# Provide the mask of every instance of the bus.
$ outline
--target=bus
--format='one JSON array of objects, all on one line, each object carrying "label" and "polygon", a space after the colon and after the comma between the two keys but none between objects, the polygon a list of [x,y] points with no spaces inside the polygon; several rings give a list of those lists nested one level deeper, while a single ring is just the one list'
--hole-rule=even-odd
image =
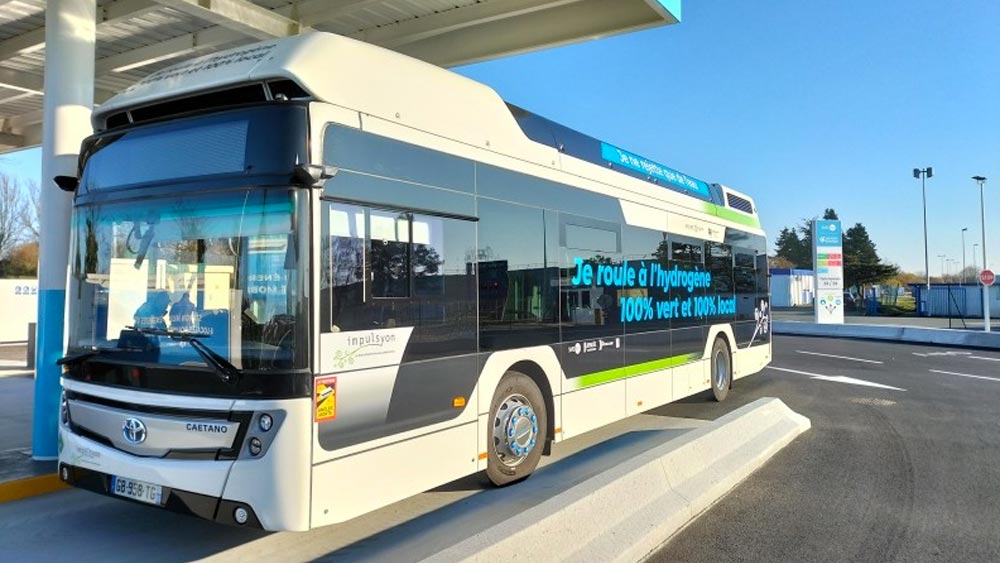
[{"label": "bus", "polygon": [[761,370],[771,359],[766,244],[753,198],[722,185],[703,181],[507,103],[488,87],[433,65],[334,34],[313,33],[226,50],[156,71],[94,111],[94,134],[82,143],[78,176],[55,179],[74,194],[59,432],[59,476],[70,486],[236,526],[298,531],[338,523],[470,474],[481,472],[499,487],[527,478],[553,444],[643,411],[707,390],[723,401],[735,380]]}]

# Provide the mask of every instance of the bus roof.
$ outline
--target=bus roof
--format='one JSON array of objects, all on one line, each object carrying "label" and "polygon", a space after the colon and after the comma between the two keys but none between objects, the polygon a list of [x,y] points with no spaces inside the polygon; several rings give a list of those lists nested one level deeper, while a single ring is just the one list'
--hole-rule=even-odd
[{"label": "bus roof", "polygon": [[[162,116],[170,113],[155,109],[167,105],[193,110],[210,95],[214,104],[224,107],[227,93],[233,95],[230,104],[247,102],[247,86],[252,86],[262,102],[277,90],[335,105],[538,164],[547,165],[568,156],[690,196],[717,208],[721,217],[752,226],[760,225],[752,199],[727,187],[706,182],[506,103],[492,88],[455,73],[399,53],[334,34],[315,32],[268,41],[214,53],[163,69],[134,84],[95,110],[93,118],[95,130],[100,131],[139,121],[139,115]],[[550,147],[549,151],[539,151],[538,143]]]}]

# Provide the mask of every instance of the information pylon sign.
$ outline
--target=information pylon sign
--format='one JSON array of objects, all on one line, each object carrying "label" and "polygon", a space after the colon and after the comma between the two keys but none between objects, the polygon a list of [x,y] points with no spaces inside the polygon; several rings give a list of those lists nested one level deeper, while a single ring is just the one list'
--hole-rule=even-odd
[{"label": "information pylon sign", "polygon": [[813,262],[815,276],[815,297],[814,302],[815,322],[822,324],[844,324],[844,279],[841,223],[837,220],[812,220]]}]

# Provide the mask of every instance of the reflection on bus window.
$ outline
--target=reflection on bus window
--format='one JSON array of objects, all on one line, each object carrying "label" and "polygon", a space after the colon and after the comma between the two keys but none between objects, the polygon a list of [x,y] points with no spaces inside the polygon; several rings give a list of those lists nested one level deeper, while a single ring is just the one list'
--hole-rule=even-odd
[{"label": "reflection on bus window", "polygon": [[321,284],[321,324],[325,331],[337,332],[383,328],[414,327],[406,352],[405,360],[417,360],[432,355],[468,353],[476,350],[474,281],[476,275],[468,260],[475,240],[475,228],[472,222],[399,211],[386,211],[339,203],[327,203],[324,225]]},{"label": "reflection on bus window", "polygon": [[[133,326],[193,334],[212,350],[242,369],[272,369],[296,365],[294,322],[302,292],[299,283],[299,263],[292,225],[293,202],[289,192],[256,190],[235,197],[231,194],[178,198],[151,209],[124,202],[89,208],[77,216],[73,277],[80,286],[70,312],[77,317],[70,339],[73,346],[115,347],[120,334]],[[204,363],[185,342],[165,337],[150,336],[162,364]]]}]

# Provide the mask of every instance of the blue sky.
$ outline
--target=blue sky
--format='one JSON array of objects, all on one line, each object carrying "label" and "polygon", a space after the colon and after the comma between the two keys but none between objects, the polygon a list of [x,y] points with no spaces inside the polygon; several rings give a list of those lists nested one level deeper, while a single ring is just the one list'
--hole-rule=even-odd
[{"label": "blue sky", "polygon": [[[995,23],[1000,20],[1000,3],[992,0],[937,1],[773,0],[766,2],[688,0],[683,5],[683,23],[459,68],[459,72],[492,86],[508,101],[704,180],[724,183],[754,196],[772,241],[780,229],[834,206],[848,227],[858,221],[866,225],[883,258],[912,271],[924,271],[920,183],[911,177],[913,167],[934,166],[936,176],[927,182],[931,273],[940,273],[939,253],[961,261],[961,227],[967,227],[967,264],[972,265],[971,244],[980,240],[979,198],[972,175],[987,175],[987,219],[1000,217],[1000,46]],[[38,150],[0,157],[0,170],[30,178],[38,176]],[[1000,226],[988,227],[991,265],[1000,268]]]},{"label": "blue sky", "polygon": [[[495,87],[506,100],[703,179],[724,183],[754,196],[771,239],[781,228],[834,207],[846,224],[864,223],[883,257],[911,271],[924,271],[920,184],[912,176],[912,167],[934,166],[936,176],[927,182],[931,273],[940,273],[939,253],[961,261],[961,228],[967,226],[967,253],[980,237],[978,190],[970,177],[977,174],[997,179],[987,183],[987,217],[1000,217],[1000,162],[1000,42],[996,37],[996,22],[1000,20],[1000,1],[933,2],[929,1],[773,0],[767,2],[723,1],[685,1],[682,24],[460,68],[460,72]],[[988,242],[994,267],[1000,265],[1000,225],[995,226]]]}]

